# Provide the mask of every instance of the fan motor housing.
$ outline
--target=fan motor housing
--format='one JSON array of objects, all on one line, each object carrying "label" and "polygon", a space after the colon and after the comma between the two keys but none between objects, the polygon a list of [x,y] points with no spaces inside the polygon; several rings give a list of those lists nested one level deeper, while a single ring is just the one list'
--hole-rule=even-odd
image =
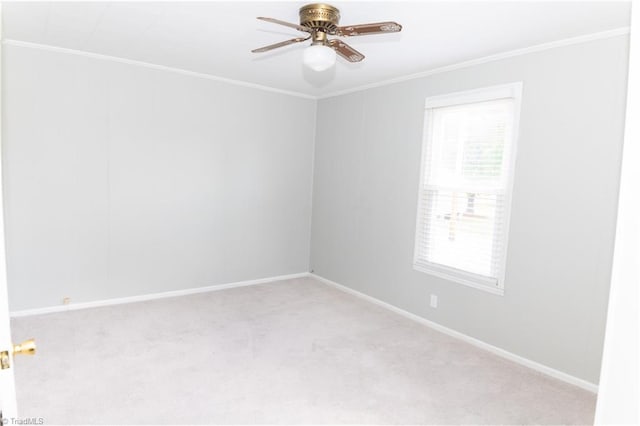
[{"label": "fan motor housing", "polygon": [[327,4],[319,3],[304,5],[299,11],[300,25],[327,33],[333,33],[337,28],[340,18],[340,14],[339,9]]}]

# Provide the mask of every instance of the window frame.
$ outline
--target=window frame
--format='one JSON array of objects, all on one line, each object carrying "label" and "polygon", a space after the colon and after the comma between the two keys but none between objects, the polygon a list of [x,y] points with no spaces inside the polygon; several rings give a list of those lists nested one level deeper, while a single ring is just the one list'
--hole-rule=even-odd
[{"label": "window frame", "polygon": [[[504,295],[504,289],[508,248],[514,179],[519,131],[522,90],[523,82],[513,82],[505,84],[427,97],[425,103],[420,174],[419,178],[413,266],[414,270],[498,295]],[[506,98],[513,98],[513,119],[510,137],[509,156],[506,168],[507,173],[504,191],[504,217],[502,241],[503,252],[498,262],[498,271],[496,280],[473,273],[448,266],[429,262],[419,258],[421,235],[420,229],[424,219],[422,214],[425,209],[423,197],[427,157],[432,141],[431,123],[432,117],[432,110],[436,108],[496,100]],[[500,238],[496,234],[493,238]]]}]

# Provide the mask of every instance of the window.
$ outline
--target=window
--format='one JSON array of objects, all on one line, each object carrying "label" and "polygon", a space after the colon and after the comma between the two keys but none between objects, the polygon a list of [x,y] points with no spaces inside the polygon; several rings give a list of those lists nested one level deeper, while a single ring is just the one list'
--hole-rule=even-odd
[{"label": "window", "polygon": [[424,146],[419,196],[414,265],[414,269],[503,295],[511,189],[521,90],[521,83],[506,85],[428,98],[426,102]]}]

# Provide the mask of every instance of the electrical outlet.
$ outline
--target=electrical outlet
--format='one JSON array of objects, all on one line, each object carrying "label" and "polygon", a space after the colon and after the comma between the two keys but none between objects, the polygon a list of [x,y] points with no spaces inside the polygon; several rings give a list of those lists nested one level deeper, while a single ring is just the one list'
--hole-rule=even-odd
[{"label": "electrical outlet", "polygon": [[62,303],[63,301],[63,305],[69,305],[71,302],[71,298],[69,297],[64,297]]},{"label": "electrical outlet", "polygon": [[430,306],[433,308],[437,308],[438,304],[438,296],[433,294],[431,294],[430,299]]}]

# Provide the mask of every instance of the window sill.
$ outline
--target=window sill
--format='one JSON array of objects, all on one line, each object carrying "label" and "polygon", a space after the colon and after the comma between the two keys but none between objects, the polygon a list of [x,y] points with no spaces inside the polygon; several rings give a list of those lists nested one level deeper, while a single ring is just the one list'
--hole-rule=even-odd
[{"label": "window sill", "polygon": [[467,277],[453,269],[453,268],[428,266],[421,263],[414,263],[413,268],[414,270],[428,274],[451,281],[461,284],[493,294],[501,296],[504,296],[504,289],[493,285],[476,281],[471,275]]}]

